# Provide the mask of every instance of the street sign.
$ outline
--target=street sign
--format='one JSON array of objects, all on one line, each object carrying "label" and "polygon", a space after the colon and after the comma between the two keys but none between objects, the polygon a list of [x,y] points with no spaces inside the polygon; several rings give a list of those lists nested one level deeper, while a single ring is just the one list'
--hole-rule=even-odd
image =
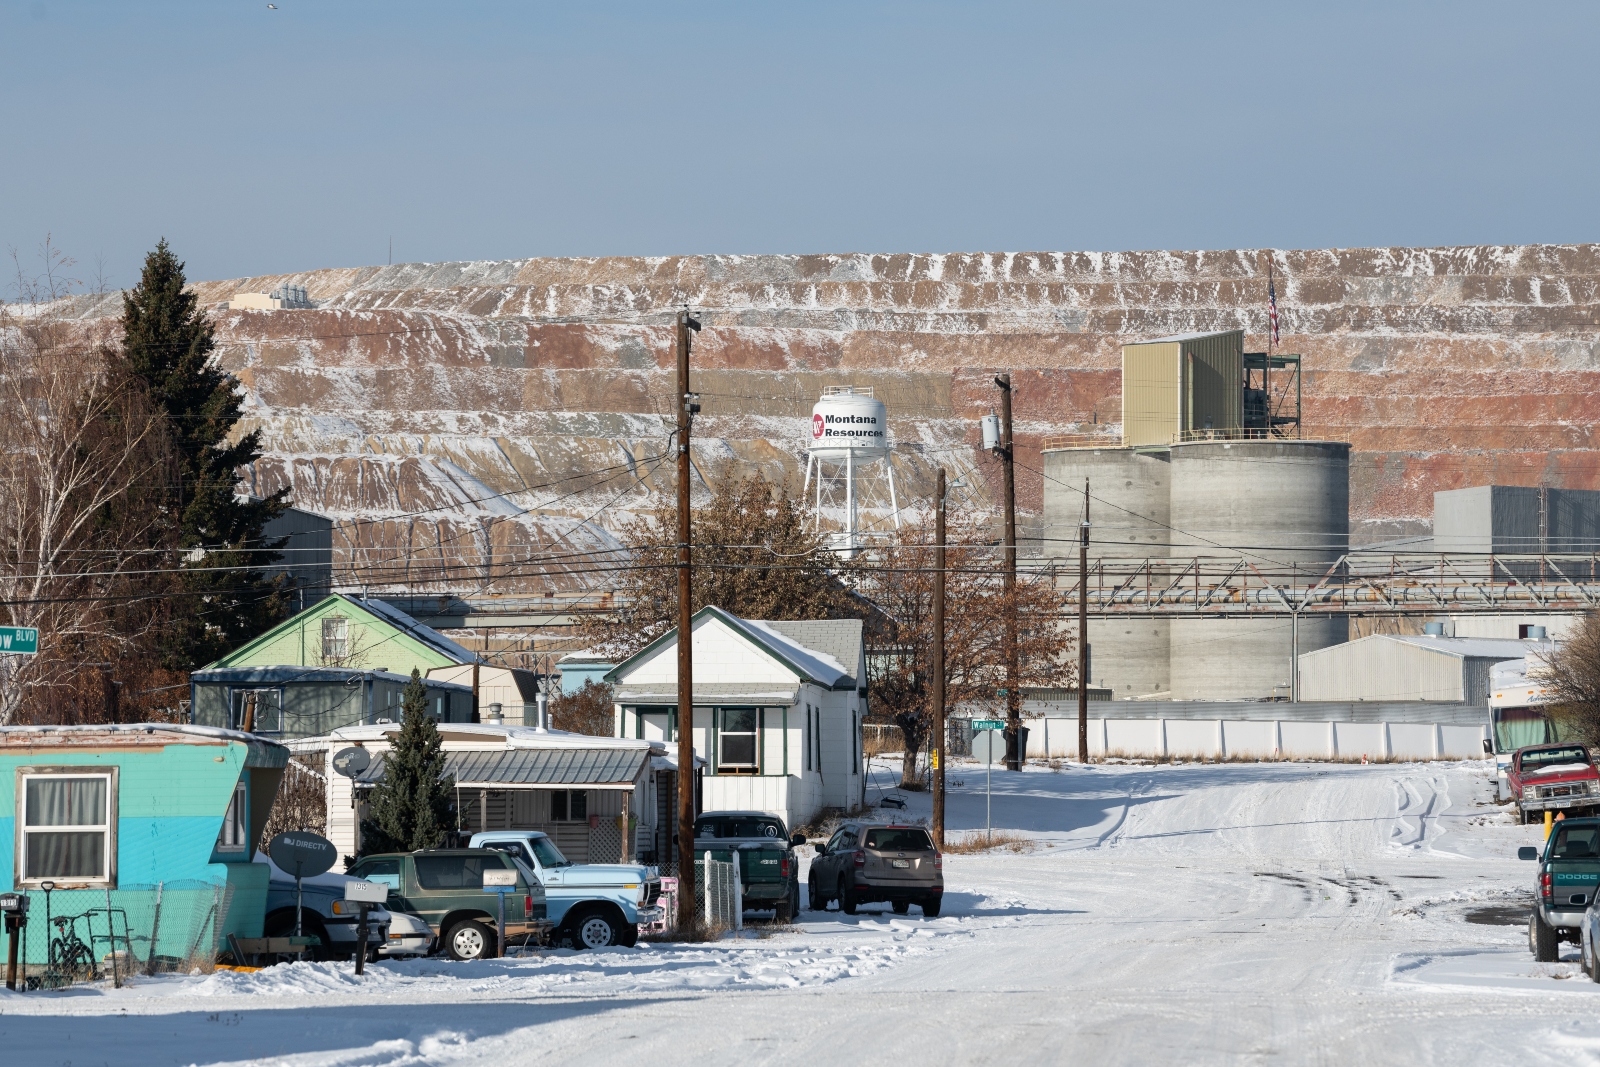
[{"label": "street sign", "polygon": [[517,873],[516,869],[506,868],[497,869],[488,868],[483,871],[483,889],[487,892],[495,892],[514,889],[516,885]]},{"label": "street sign", "polygon": [[1006,723],[1002,720],[972,720],[972,728],[974,731],[995,730],[1004,730]]},{"label": "street sign", "polygon": [[0,653],[15,654],[36,654],[38,650],[38,640],[39,632],[37,628],[0,626]]},{"label": "street sign", "polygon": [[345,882],[343,899],[359,903],[376,904],[382,904],[386,902],[389,891],[389,886],[379,883],[355,880]]},{"label": "street sign", "polygon": [[347,747],[337,752],[331,760],[334,771],[342,776],[354,778],[362,773],[370,766],[371,758],[369,751],[359,747]]},{"label": "street sign", "polygon": [[1004,761],[1006,744],[1003,734],[995,731],[980,731],[974,735],[972,742],[972,756],[980,761],[987,763]]}]

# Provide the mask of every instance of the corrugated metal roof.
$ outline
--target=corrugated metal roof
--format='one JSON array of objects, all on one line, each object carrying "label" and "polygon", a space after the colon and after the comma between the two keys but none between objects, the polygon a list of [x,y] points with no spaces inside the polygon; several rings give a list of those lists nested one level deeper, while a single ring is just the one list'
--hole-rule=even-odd
[{"label": "corrugated metal roof", "polygon": [[[617,785],[633,782],[650,753],[647,748],[604,748],[518,749],[500,751],[452,751],[446,753],[446,770],[460,786],[524,785],[576,786]],[[374,783],[383,779],[385,760],[374,761],[357,780],[364,783]]]},{"label": "corrugated metal roof", "polygon": [[1461,638],[1425,635],[1371,635],[1385,639],[1420,647],[1432,651],[1467,658],[1486,658],[1502,661],[1526,655],[1530,651],[1549,651],[1553,646],[1547,642],[1534,642],[1511,639],[1477,638]]}]

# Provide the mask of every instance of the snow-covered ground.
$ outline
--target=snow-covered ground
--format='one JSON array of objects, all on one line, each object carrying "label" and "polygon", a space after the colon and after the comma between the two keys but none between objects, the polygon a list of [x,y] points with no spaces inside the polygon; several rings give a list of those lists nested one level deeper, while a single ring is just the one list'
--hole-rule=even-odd
[{"label": "snow-covered ground", "polygon": [[[704,946],[652,946],[463,964],[434,960],[375,964],[361,980],[346,966],[299,964],[259,972],[141,980],[126,988],[0,995],[0,1062],[36,1065],[276,1062],[316,1067],[418,1064],[836,1062],[865,1059],[909,1063],[1564,1063],[1600,1061],[1600,987],[1580,974],[1571,945],[1562,964],[1534,964],[1519,924],[1533,876],[1514,850],[1538,837],[1491,803],[1491,767],[1469,763],[1401,765],[1255,764],[1069,767],[994,775],[994,825],[1026,832],[1033,851],[947,857],[944,916],[804,912],[795,932]],[[982,770],[952,768],[951,826],[983,825]]]}]

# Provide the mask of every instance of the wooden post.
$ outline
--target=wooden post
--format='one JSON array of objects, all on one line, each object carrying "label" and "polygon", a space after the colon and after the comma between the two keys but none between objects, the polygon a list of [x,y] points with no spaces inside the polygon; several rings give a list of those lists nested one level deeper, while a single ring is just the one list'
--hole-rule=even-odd
[{"label": "wooden post", "polygon": [[945,617],[946,521],[946,471],[941,467],[937,471],[936,490],[936,532],[934,566],[932,658],[931,671],[932,706],[932,727],[929,745],[933,772],[932,820],[934,842],[939,849],[945,846],[945,766],[947,761],[945,687]]},{"label": "wooden post", "polygon": [[1087,581],[1088,577],[1087,556],[1090,532],[1089,509],[1090,505],[1089,480],[1085,479],[1084,510],[1081,526],[1079,562],[1078,663],[1078,750],[1080,763],[1088,763],[1088,706],[1087,689],[1089,685],[1089,651],[1087,625]]},{"label": "wooden post", "polygon": [[1000,388],[1001,456],[1003,463],[1004,547],[1003,576],[1004,599],[1003,644],[1006,687],[1006,733],[1007,742],[1006,765],[1008,770],[1021,771],[1026,758],[1021,739],[1016,589],[1017,548],[1016,541],[1014,457],[1011,381],[1009,373],[996,376],[994,382]]},{"label": "wooden post", "polygon": [[677,315],[677,458],[678,638],[677,643],[678,737],[678,928],[690,930],[695,922],[695,880],[693,823],[695,814],[694,781],[692,637],[691,474],[690,436],[693,408],[690,387],[690,328],[700,328],[684,309]]}]

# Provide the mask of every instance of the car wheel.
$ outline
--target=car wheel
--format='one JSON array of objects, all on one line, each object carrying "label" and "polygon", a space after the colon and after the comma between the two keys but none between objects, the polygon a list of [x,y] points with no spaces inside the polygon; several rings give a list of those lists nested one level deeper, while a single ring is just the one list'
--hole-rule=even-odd
[{"label": "car wheel", "polygon": [[1544,922],[1537,906],[1530,917],[1530,946],[1537,962],[1557,962],[1559,958],[1559,944],[1556,931]]},{"label": "car wheel", "polygon": [[925,918],[933,918],[938,916],[940,912],[942,901],[942,894],[935,894],[925,898],[921,905],[922,910]]},{"label": "car wheel", "polygon": [[620,943],[621,934],[615,919],[605,911],[597,908],[592,908],[581,913],[573,919],[570,926],[572,943],[575,949],[595,949],[612,946]]},{"label": "car wheel", "polygon": [[910,902],[905,900],[897,900],[892,902],[892,909],[895,914],[903,915],[909,913]]},{"label": "car wheel", "polygon": [[774,924],[788,924],[794,916],[797,902],[797,890],[791,885],[784,899],[777,902],[774,909]]},{"label": "car wheel", "polygon": [[1586,975],[1592,975],[1590,944],[1588,936],[1580,936],[1580,970]]},{"label": "car wheel", "polygon": [[447,933],[445,939],[446,950],[451,958],[460,961],[468,961],[488,958],[492,956],[495,936],[484,924],[473,920],[464,920],[454,925]]},{"label": "car wheel", "polygon": [[828,903],[827,897],[821,893],[815,873],[808,875],[808,906],[811,911],[825,911]]},{"label": "car wheel", "polygon": [[846,879],[841,878],[838,890],[838,897],[841,911],[845,914],[854,916],[857,912],[857,901],[852,887]]}]

